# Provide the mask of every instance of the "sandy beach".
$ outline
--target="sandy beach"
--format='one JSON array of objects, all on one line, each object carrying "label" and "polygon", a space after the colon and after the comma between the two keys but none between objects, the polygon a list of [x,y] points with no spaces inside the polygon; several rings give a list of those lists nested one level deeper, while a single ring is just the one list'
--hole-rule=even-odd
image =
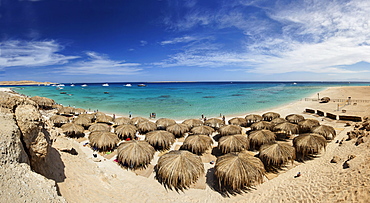
[{"label": "sandy beach", "polygon": [[[57,150],[56,154],[64,165],[58,168],[62,173],[53,174],[52,180],[56,180],[59,192],[67,202],[201,202],[367,202],[370,197],[370,143],[366,138],[364,143],[355,146],[356,139],[346,141],[348,132],[354,129],[356,123],[350,121],[334,120],[325,116],[316,115],[317,110],[335,115],[356,116],[362,117],[370,115],[370,87],[331,87],[319,93],[320,97],[330,97],[331,101],[327,103],[320,103],[316,94],[309,97],[277,108],[256,112],[246,112],[240,115],[226,116],[226,122],[234,117],[244,117],[250,113],[261,114],[270,111],[277,112],[283,117],[293,113],[302,115],[306,118],[311,118],[319,120],[321,125],[331,125],[336,131],[337,135],[334,140],[329,143],[324,151],[317,157],[304,163],[295,161],[285,169],[276,174],[268,173],[263,184],[258,185],[247,192],[235,195],[224,196],[212,188],[212,174],[214,166],[210,161],[216,161],[215,157],[203,155],[202,159],[205,167],[205,174],[190,189],[178,192],[171,190],[166,190],[154,177],[153,168],[162,152],[156,152],[153,160],[146,170],[138,171],[131,171],[123,169],[114,161],[116,154],[98,154],[98,161],[93,158],[93,150],[85,145],[88,138],[70,138],[63,136],[60,130],[56,128],[52,129],[54,133],[52,147]],[[184,139],[180,138],[171,146],[171,150],[179,148]],[[61,151],[72,148],[78,152],[77,156]],[[336,163],[330,163],[335,155],[340,159]],[[298,178],[294,178],[299,171],[303,175]],[[307,113],[306,109],[315,110],[315,113]],[[217,147],[217,142],[214,142],[213,147]],[[345,161],[349,167],[344,167]],[[3,87],[0,91],[7,91]],[[51,116],[44,113],[45,117]],[[177,120],[178,124],[183,120]]]}]

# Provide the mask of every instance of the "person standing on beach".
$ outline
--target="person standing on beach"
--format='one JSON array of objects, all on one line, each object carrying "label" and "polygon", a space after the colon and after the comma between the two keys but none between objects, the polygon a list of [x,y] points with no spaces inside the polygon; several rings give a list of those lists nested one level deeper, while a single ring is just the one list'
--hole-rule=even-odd
[{"label": "person standing on beach", "polygon": [[132,116],[131,111],[129,111],[129,118],[133,117]]}]

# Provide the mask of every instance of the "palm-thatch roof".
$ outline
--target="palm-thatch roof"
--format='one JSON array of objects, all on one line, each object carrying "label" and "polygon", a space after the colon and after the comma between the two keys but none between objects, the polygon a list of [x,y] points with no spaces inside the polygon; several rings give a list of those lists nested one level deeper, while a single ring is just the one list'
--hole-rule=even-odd
[{"label": "palm-thatch roof", "polygon": [[129,124],[127,125],[119,125],[119,126],[115,128],[115,132],[119,137],[121,139],[127,139],[125,138],[135,139],[136,135],[136,132],[139,130],[133,125],[129,125]]},{"label": "palm-thatch roof", "polygon": [[38,107],[45,108],[52,108],[52,107],[55,103],[55,101],[49,98],[37,96],[33,96],[35,97],[31,97],[30,99],[35,102],[40,106]]},{"label": "palm-thatch roof", "polygon": [[273,130],[274,132],[283,133],[287,135],[289,135],[298,134],[299,132],[299,128],[297,124],[295,124],[287,122],[283,122],[283,123],[278,124],[275,126],[274,126]]},{"label": "palm-thatch roof", "polygon": [[262,121],[263,117],[262,119],[262,116],[255,114],[250,114],[246,116],[245,115],[246,122],[247,120],[248,126],[249,126],[254,123],[261,121]]},{"label": "palm-thatch roof", "polygon": [[93,114],[82,114],[78,115],[78,118],[83,118],[81,117],[89,119],[90,123],[94,118],[95,120],[95,115]]},{"label": "palm-thatch roof", "polygon": [[287,120],[283,118],[276,118],[272,120],[269,122],[275,125],[282,123],[287,122]]},{"label": "palm-thatch roof", "polygon": [[306,119],[304,120],[299,122],[298,125],[301,133],[306,133],[311,131],[311,127],[312,128],[316,126],[319,126],[320,124],[318,120],[314,119]]},{"label": "palm-thatch roof", "polygon": [[105,131],[109,132],[110,131],[110,127],[107,124],[103,123],[95,123],[91,125],[88,129],[88,130],[92,132],[97,131]]},{"label": "palm-thatch roof", "polygon": [[330,99],[329,97],[324,97],[322,98],[321,99],[321,103],[327,103],[331,100]]},{"label": "palm-thatch roof", "polygon": [[185,120],[181,123],[186,125],[190,128],[191,128],[203,125],[204,124],[203,121],[202,121],[198,119],[189,119]]},{"label": "palm-thatch roof", "polygon": [[211,119],[207,119],[204,123],[204,125],[209,126],[215,129],[217,129],[223,126],[224,124],[225,126],[225,122],[223,120],[215,118],[209,118]]},{"label": "palm-thatch roof", "polygon": [[264,164],[265,164],[266,168],[274,167],[278,167],[279,168],[284,165],[288,163],[288,161],[292,161],[293,162],[295,158],[295,148],[289,144],[285,143],[273,142],[274,143],[269,143],[265,144],[260,147],[259,155],[258,156]]},{"label": "palm-thatch roof", "polygon": [[169,132],[161,130],[156,130],[150,132],[145,135],[145,141],[146,141],[154,147],[155,149],[160,150],[165,150],[169,149],[171,145],[175,142],[175,138],[173,134]]},{"label": "palm-thatch roof", "polygon": [[63,131],[67,136],[74,137],[84,136],[84,130],[83,126],[73,123],[67,123],[61,126],[61,127]]},{"label": "palm-thatch roof", "polygon": [[321,149],[326,147],[327,143],[326,139],[321,135],[314,133],[311,133],[307,134],[303,134],[298,136],[293,139],[293,145],[295,149],[297,154],[299,153],[302,157],[303,158],[308,155],[312,155],[317,154],[319,153]]},{"label": "palm-thatch roof", "polygon": [[100,116],[105,116],[106,114],[102,112],[99,112],[99,111],[95,113],[94,114],[96,118]]},{"label": "palm-thatch roof", "polygon": [[181,149],[187,150],[195,154],[200,155],[202,154],[212,146],[213,142],[211,138],[207,135],[191,135],[186,138],[181,147]]},{"label": "palm-thatch roof", "polygon": [[150,163],[154,156],[155,150],[148,142],[144,141],[131,140],[131,141],[124,142],[119,145],[117,149],[117,159],[119,163],[128,168],[133,169],[145,168]]},{"label": "palm-thatch roof", "polygon": [[61,126],[59,125],[67,123],[69,122],[69,118],[64,116],[58,115],[53,115],[55,116],[51,116],[50,119],[54,124],[54,125]]},{"label": "palm-thatch roof", "polygon": [[189,132],[189,127],[187,125],[183,124],[176,123],[176,124],[168,126],[166,129],[169,133],[170,132],[176,136],[174,137],[182,137],[186,134],[185,133]]},{"label": "palm-thatch roof", "polygon": [[60,110],[60,109],[64,107],[60,104],[53,104],[51,108],[54,109]]},{"label": "palm-thatch roof", "polygon": [[261,145],[273,142],[275,141],[276,137],[275,133],[274,133],[269,130],[258,130],[256,131],[252,131],[249,135],[248,137],[250,142],[250,147],[253,149],[259,149]]},{"label": "palm-thatch roof", "polygon": [[269,122],[265,121],[260,121],[255,123],[254,123],[250,126],[252,130],[263,130],[261,129],[272,130],[274,126],[274,125]]},{"label": "palm-thatch roof", "polygon": [[325,140],[332,140],[336,137],[336,133],[335,129],[331,126],[325,125],[319,125],[321,126],[316,126],[311,129],[311,132],[322,135],[323,136],[327,139]]},{"label": "palm-thatch roof", "polygon": [[225,136],[229,135],[240,134],[242,133],[242,128],[240,126],[232,125],[226,125],[221,127],[218,129],[218,133],[219,132],[221,136]]},{"label": "palm-thatch roof", "polygon": [[147,119],[142,117],[135,117],[131,119],[131,123],[134,125],[136,125],[141,122],[145,122],[150,120]]},{"label": "palm-thatch roof", "polygon": [[114,120],[114,124],[119,125],[126,125],[131,124],[131,119],[126,117],[118,117],[120,118],[115,118]]},{"label": "palm-thatch roof", "polygon": [[233,135],[225,136],[221,137],[218,144],[218,147],[224,154],[232,152],[238,152],[249,149],[249,140],[247,136],[245,135],[239,134],[235,134],[237,135]]},{"label": "palm-thatch roof", "polygon": [[263,178],[265,171],[263,163],[257,158],[250,154],[246,151],[241,151],[243,152],[235,153],[236,152],[226,154],[222,156],[218,157],[215,166],[215,175],[221,188],[225,190],[234,191],[239,192],[261,183],[263,182]]},{"label": "palm-thatch roof", "polygon": [[280,117],[280,114],[275,112],[266,112],[268,113],[264,113],[263,116],[262,114],[263,120],[267,121],[271,121],[272,120]]},{"label": "palm-thatch roof", "polygon": [[248,124],[245,118],[239,118],[235,117],[237,118],[233,118],[228,121],[229,124],[232,125],[237,125],[243,127],[247,127],[247,123]]},{"label": "palm-thatch roof", "polygon": [[119,142],[120,141],[118,137],[115,133],[104,131],[94,131],[96,132],[92,132],[89,136],[90,144],[92,147],[96,147],[98,149],[102,151],[110,151],[116,147]]},{"label": "palm-thatch roof", "polygon": [[74,123],[81,125],[85,127],[86,127],[90,126],[91,122],[91,120],[87,117],[78,117],[74,119],[73,122]]},{"label": "palm-thatch roof", "polygon": [[176,121],[172,119],[166,118],[161,118],[156,121],[157,129],[162,130],[166,130],[166,129],[168,126],[176,124]]},{"label": "palm-thatch roof", "polygon": [[196,182],[200,176],[204,174],[204,166],[201,159],[196,155],[190,152],[182,150],[177,151],[171,151],[160,157],[157,164],[154,169],[156,174],[155,178],[165,187],[170,189],[181,190],[187,189],[190,185]]},{"label": "palm-thatch roof", "polygon": [[153,122],[149,121],[143,121],[145,122],[141,122],[136,125],[138,129],[138,131],[142,134],[144,134],[148,132],[153,131],[157,129],[157,125]]},{"label": "palm-thatch roof", "polygon": [[85,109],[81,108],[76,108],[75,107],[74,112],[76,115],[83,114],[87,112]]},{"label": "palm-thatch roof", "polygon": [[64,107],[60,109],[59,109],[57,113],[57,114],[71,116],[69,115],[74,115],[74,108],[72,107]]},{"label": "palm-thatch roof", "polygon": [[215,130],[212,128],[208,126],[196,126],[198,127],[194,127],[191,129],[191,133],[196,134],[200,134],[211,135]]},{"label": "palm-thatch roof", "polygon": [[113,118],[111,116],[107,115],[99,115],[101,116],[96,116],[96,122],[101,123],[109,123],[109,124],[113,122]]},{"label": "palm-thatch roof", "polygon": [[302,115],[296,114],[289,114],[291,115],[287,115],[285,118],[288,122],[297,124],[301,121],[305,120],[305,119]]}]

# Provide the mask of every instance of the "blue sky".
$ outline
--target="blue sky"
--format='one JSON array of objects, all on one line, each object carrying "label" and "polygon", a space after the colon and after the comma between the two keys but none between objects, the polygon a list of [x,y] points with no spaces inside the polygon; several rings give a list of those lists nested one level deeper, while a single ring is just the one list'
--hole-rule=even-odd
[{"label": "blue sky", "polygon": [[297,81],[370,81],[370,1],[364,0],[211,0],[78,0],[0,0],[0,80],[30,80],[60,82],[118,82],[171,81]]}]

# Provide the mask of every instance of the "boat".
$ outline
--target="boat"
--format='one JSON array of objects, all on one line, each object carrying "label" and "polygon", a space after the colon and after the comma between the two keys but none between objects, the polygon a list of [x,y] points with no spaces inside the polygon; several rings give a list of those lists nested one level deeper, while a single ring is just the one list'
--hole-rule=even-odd
[{"label": "boat", "polygon": [[60,94],[67,94],[67,92],[60,92]]},{"label": "boat", "polygon": [[296,85],[298,83],[295,82],[292,84]]},{"label": "boat", "polygon": [[72,84],[69,86],[73,87],[76,85]]},{"label": "boat", "polygon": [[87,87],[89,85],[86,84],[84,84],[80,86],[84,87]]},{"label": "boat", "polygon": [[106,83],[101,86],[110,86],[108,85],[110,84]]},{"label": "boat", "polygon": [[64,87],[57,86],[56,89],[58,90],[62,90],[63,88]]},{"label": "boat", "polygon": [[129,87],[133,86],[131,84],[127,84],[123,86]]},{"label": "boat", "polygon": [[104,94],[109,94],[109,92],[104,92]]},{"label": "boat", "polygon": [[147,85],[143,84],[138,84],[139,87],[145,87]]}]

